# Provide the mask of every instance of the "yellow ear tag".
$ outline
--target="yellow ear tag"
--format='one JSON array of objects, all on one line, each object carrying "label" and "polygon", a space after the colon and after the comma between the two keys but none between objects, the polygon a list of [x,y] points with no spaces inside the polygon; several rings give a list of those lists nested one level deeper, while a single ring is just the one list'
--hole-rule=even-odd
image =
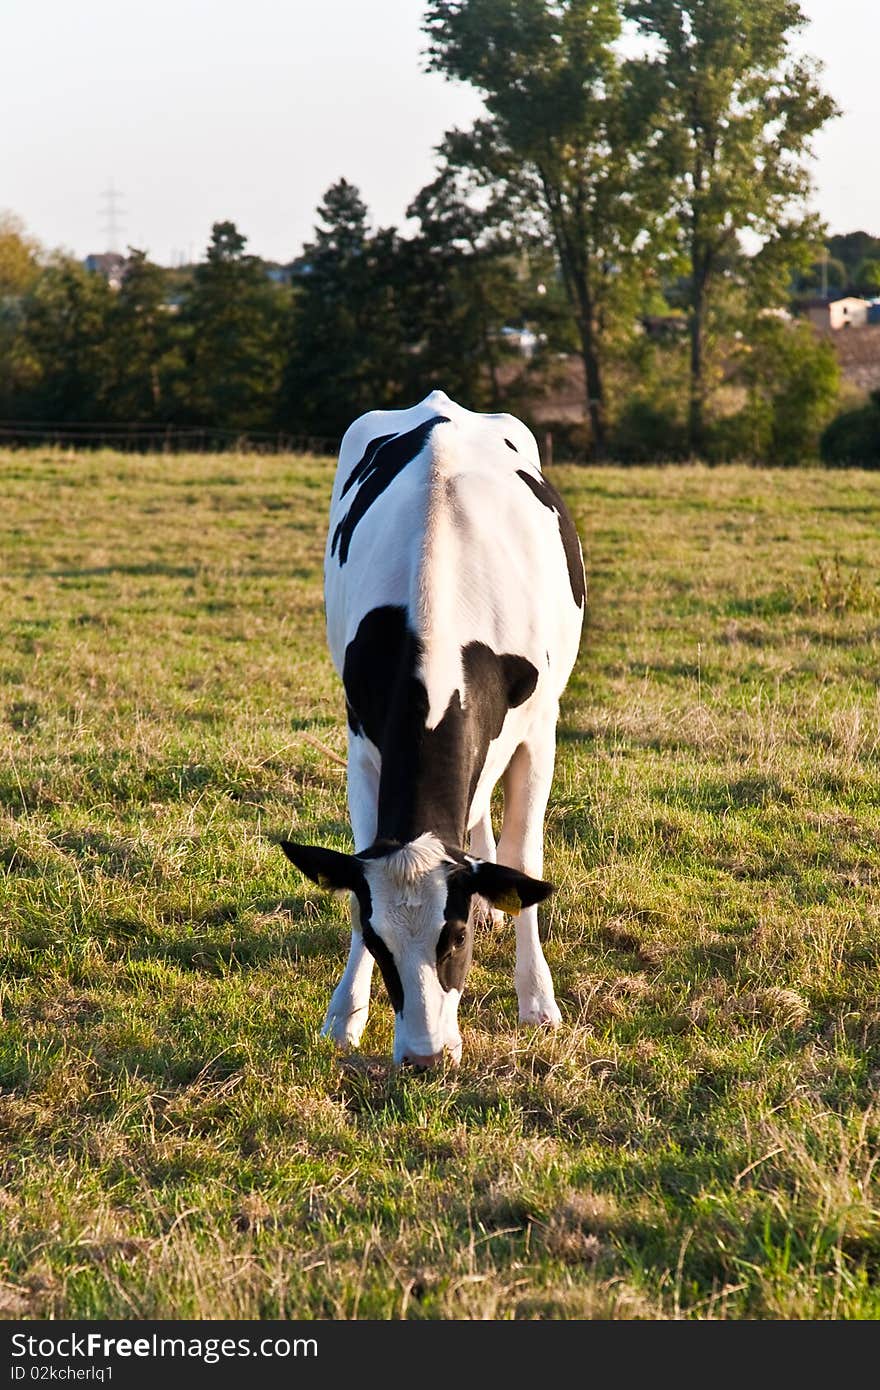
[{"label": "yellow ear tag", "polygon": [[496,907],[503,911],[512,915],[518,914],[521,910],[522,904],[518,895],[513,889],[502,897],[495,896],[492,901]]}]

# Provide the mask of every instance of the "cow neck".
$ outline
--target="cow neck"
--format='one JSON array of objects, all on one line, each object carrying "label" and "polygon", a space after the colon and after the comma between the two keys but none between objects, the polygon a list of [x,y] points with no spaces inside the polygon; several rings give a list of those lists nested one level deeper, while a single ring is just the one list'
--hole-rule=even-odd
[{"label": "cow neck", "polygon": [[405,843],[430,830],[448,845],[459,847],[464,843],[469,809],[478,774],[468,727],[471,721],[461,705],[460,691],[455,690],[441,721],[433,728],[427,728],[428,698],[424,684],[412,672],[418,643],[411,637],[412,652],[397,674],[380,747],[381,769],[378,798],[378,836]]}]

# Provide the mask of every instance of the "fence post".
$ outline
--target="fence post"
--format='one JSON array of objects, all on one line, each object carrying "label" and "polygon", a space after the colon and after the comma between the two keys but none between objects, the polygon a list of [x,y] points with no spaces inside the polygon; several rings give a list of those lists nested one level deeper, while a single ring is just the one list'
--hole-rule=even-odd
[{"label": "fence post", "polygon": [[545,434],[544,451],[545,456],[544,461],[545,466],[552,466],[553,462],[553,436],[552,431],[547,430]]}]

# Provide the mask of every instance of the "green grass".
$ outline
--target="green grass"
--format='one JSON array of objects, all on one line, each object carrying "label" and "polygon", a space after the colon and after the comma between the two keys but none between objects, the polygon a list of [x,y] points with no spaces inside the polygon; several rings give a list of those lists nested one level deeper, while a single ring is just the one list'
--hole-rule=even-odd
[{"label": "green grass", "polygon": [[323,636],[321,568],[331,463],[253,456],[143,458],[37,451],[0,454],[4,503],[0,527],[0,1315],[45,1317],[870,1318],[880,1317],[880,1206],[875,1169],[880,1122],[880,478],[859,472],[556,469],[585,543],[591,596],[582,656],[562,711],[556,781],[547,824],[547,872],[560,885],[542,920],[565,1023],[556,1035],[517,1029],[510,924],[483,935],[462,1011],[464,1061],[459,1073],[415,1078],[390,1071],[391,1010],[378,988],[364,1046],[370,1065],[346,1066],[317,1032],[347,948],[345,909],[294,874],[270,839],[279,832],[349,848],[343,766],[345,714]]}]

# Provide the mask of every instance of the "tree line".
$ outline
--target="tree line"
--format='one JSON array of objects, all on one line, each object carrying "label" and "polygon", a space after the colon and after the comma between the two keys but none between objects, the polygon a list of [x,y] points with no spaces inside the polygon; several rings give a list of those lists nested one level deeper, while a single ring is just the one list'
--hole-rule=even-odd
[{"label": "tree line", "polygon": [[[410,404],[438,385],[474,409],[511,408],[527,417],[571,360],[580,362],[584,424],[567,425],[574,449],[598,457],[745,457],[792,463],[817,452],[819,433],[835,412],[840,380],[834,351],[807,326],[784,316],[794,299],[819,288],[880,286],[880,243],[862,233],[823,244],[823,228],[809,209],[811,139],[837,111],[820,84],[819,66],[798,48],[805,20],[797,0],[429,0],[424,21],[427,66],[480,92],[485,112],[470,130],[450,130],[438,151],[437,173],[407,209],[407,230],[374,227],[357,187],[342,178],[327,189],[291,284],[274,284],[234,223],[216,222],[203,259],[188,273],[164,270],[133,249],[119,289],[62,255],[45,256],[12,221],[0,228],[0,416],[10,419],[143,422],[338,435],[362,409]],[[509,348],[510,328],[527,325],[538,347],[527,363]]]}]

